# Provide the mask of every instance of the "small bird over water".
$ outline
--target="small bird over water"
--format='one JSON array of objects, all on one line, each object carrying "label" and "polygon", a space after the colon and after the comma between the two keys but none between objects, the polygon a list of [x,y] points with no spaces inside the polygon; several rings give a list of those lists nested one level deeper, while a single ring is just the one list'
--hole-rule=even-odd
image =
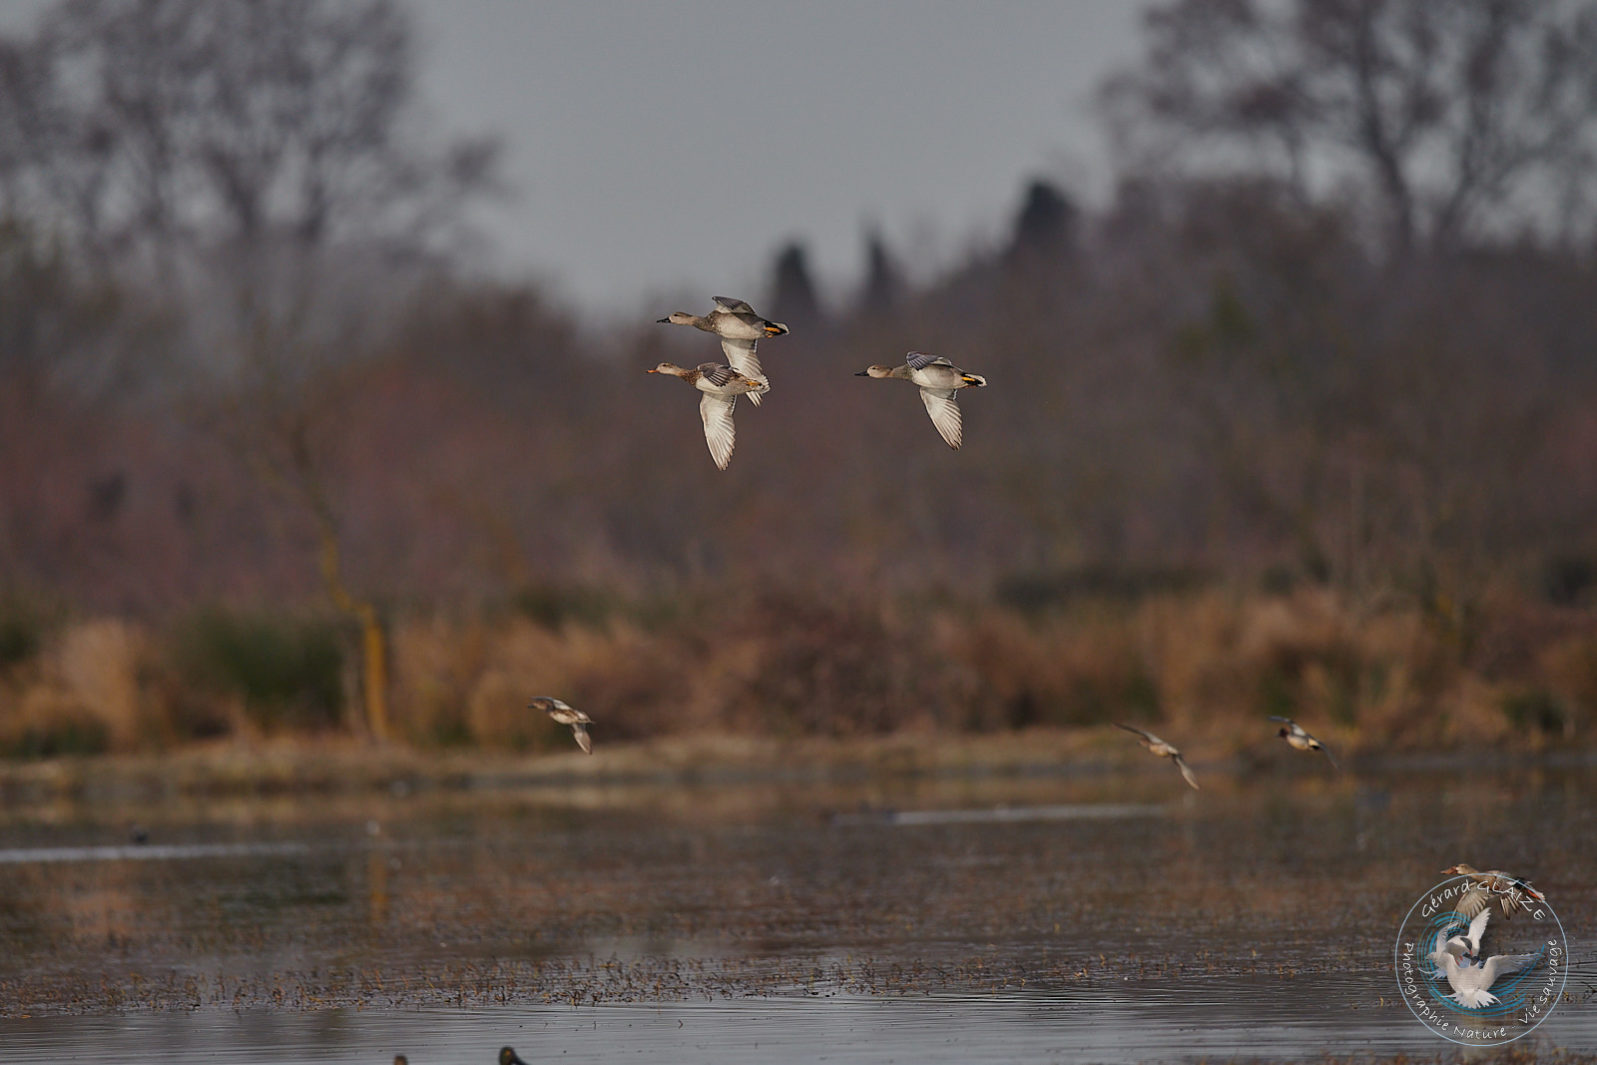
[{"label": "small bird over water", "polygon": [[[770,321],[760,317],[746,301],[717,295],[714,299],[716,306],[706,317],[678,311],[656,321],[660,323],[691,326],[720,336],[723,351],[731,367],[744,375],[769,387],[769,383],[756,353],[757,341],[769,337],[786,334],[790,331],[785,324]],[[751,393],[750,398],[757,407],[760,403],[760,393]]]},{"label": "small bird over water", "polygon": [[512,1047],[506,1045],[499,1050],[498,1061],[498,1065],[528,1065],[516,1053]]},{"label": "small bird over water", "polygon": [[1323,752],[1333,768],[1340,769],[1332,753],[1317,739],[1290,718],[1270,714],[1269,719],[1283,724],[1277,734],[1296,750],[1315,750]]},{"label": "small bird over water", "polygon": [[592,754],[592,741],[586,727],[593,721],[585,712],[576,709],[558,699],[550,697],[535,697],[528,705],[529,709],[543,710],[557,723],[571,727],[577,744],[585,753]]},{"label": "small bird over water", "polygon": [[950,447],[957,450],[962,445],[962,416],[955,395],[959,389],[986,387],[987,381],[983,376],[966,372],[952,364],[947,358],[911,350],[907,355],[905,364],[895,367],[872,365],[854,375],[882,379],[906,379],[919,386],[921,398],[936,429]]},{"label": "small bird over water", "polygon": [[708,448],[717,467],[722,470],[727,469],[735,444],[735,426],[733,414],[738,396],[744,394],[755,395],[768,389],[767,384],[722,364],[704,363],[693,369],[687,369],[668,362],[663,362],[647,372],[681,377],[703,393],[700,403],[701,418]]},{"label": "small bird over water", "polygon": [[1182,757],[1178,748],[1151,733],[1139,728],[1121,723],[1115,722],[1118,727],[1137,735],[1142,745],[1153,754],[1160,757],[1170,757],[1188,784],[1194,789],[1200,789],[1195,775]]}]

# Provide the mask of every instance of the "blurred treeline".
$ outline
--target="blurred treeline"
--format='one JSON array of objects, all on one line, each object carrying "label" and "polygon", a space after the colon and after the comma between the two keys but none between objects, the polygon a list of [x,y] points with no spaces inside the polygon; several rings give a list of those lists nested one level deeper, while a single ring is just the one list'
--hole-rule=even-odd
[{"label": "blurred treeline", "polygon": [[[217,736],[336,730],[422,743],[569,744],[521,709],[528,695],[554,693],[594,714],[600,741],[678,731],[837,734],[1164,719],[1201,735],[1285,712],[1347,742],[1431,744],[1581,738],[1597,706],[1597,248],[1597,9],[1539,0],[1176,0],[1149,10],[1145,59],[1103,87],[1120,176],[1111,202],[1094,210],[1046,179],[1020,189],[1010,231],[929,280],[871,232],[859,291],[825,298],[799,244],[777,250],[763,290],[732,291],[793,330],[761,347],[775,387],[764,407],[739,406],[737,456],[723,475],[708,460],[690,392],[643,369],[720,357],[712,337],[651,321],[677,308],[703,313],[710,293],[588,327],[531,284],[485,277],[468,208],[505,187],[493,142],[453,142],[417,120],[413,29],[403,8],[382,0],[64,0],[0,46],[0,752],[35,754],[143,747]],[[908,386],[851,376],[913,348],[943,353],[992,383],[964,396],[966,447],[944,448]]]}]

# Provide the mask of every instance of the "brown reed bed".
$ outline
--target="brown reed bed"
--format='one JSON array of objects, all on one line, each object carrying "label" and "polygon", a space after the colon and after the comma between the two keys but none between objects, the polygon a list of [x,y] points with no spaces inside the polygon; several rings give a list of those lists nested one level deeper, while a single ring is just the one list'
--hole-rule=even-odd
[{"label": "brown reed bed", "polygon": [[[570,737],[523,708],[532,694],[556,694],[593,715],[603,765],[614,767],[620,745],[647,744],[641,763],[670,764],[672,744],[691,746],[695,765],[758,761],[812,740],[833,759],[852,751],[902,752],[931,737],[959,740],[951,749],[1000,752],[1012,736],[1030,753],[1037,733],[1092,733],[1116,719],[1151,724],[1208,759],[1251,758],[1267,714],[1295,717],[1347,757],[1442,751],[1536,752],[1586,747],[1597,706],[1597,619],[1510,596],[1484,601],[1464,623],[1417,603],[1357,601],[1318,586],[1271,594],[1205,586],[1130,598],[1083,596],[1045,606],[819,595],[777,590],[658,604],[616,598],[578,614],[505,608],[463,616],[421,612],[394,613],[389,622],[391,742],[374,744],[358,714],[357,673],[337,623],[317,614],[206,612],[167,626],[103,617],[63,619],[40,632],[32,650],[0,665],[0,755],[15,763],[104,754],[130,758],[187,752],[181,765],[226,782],[246,764],[258,782],[298,786],[315,777],[386,780],[412,773],[421,761],[463,773],[496,753],[517,760],[569,753]],[[1049,757],[1092,748],[1090,738],[1046,744]]]}]

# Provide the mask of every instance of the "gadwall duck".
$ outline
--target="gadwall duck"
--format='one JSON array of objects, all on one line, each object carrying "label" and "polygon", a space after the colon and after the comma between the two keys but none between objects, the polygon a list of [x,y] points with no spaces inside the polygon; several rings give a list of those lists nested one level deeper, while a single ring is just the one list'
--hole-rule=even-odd
[{"label": "gadwall duck", "polygon": [[723,471],[728,467],[735,443],[735,425],[733,417],[737,396],[748,393],[752,399],[769,388],[767,384],[722,364],[704,363],[693,369],[686,369],[663,361],[655,368],[646,372],[673,375],[686,380],[704,394],[699,405],[708,448],[717,467]]},{"label": "gadwall duck", "polygon": [[1339,770],[1339,765],[1330,751],[1316,738],[1290,718],[1270,714],[1268,719],[1283,724],[1277,734],[1286,741],[1288,745],[1297,750],[1310,750],[1322,752],[1333,767]]},{"label": "gadwall duck", "polygon": [[528,1065],[516,1053],[513,1048],[507,1045],[501,1048],[498,1057],[498,1065]]},{"label": "gadwall duck", "polygon": [[586,726],[593,723],[592,719],[584,712],[576,709],[558,699],[550,697],[535,697],[528,705],[529,709],[543,710],[557,723],[571,727],[576,743],[585,753],[592,754],[592,741]]},{"label": "gadwall duck", "polygon": [[908,353],[905,364],[895,367],[873,365],[854,375],[882,379],[887,378],[909,380],[919,386],[921,398],[934,425],[947,444],[956,451],[962,444],[962,415],[955,398],[959,389],[986,386],[987,382],[984,376],[965,372],[944,357],[913,351]]},{"label": "gadwall duck", "polygon": [[1437,976],[1445,978],[1453,990],[1452,998],[1466,1008],[1478,1009],[1495,1004],[1499,998],[1489,990],[1500,979],[1529,967],[1540,959],[1542,954],[1494,955],[1478,965],[1463,960],[1465,945],[1461,938],[1448,936],[1449,929],[1444,929],[1437,934],[1430,957],[1437,969]]},{"label": "gadwall duck", "polygon": [[1188,784],[1194,789],[1198,789],[1199,785],[1195,775],[1182,757],[1178,748],[1145,730],[1115,721],[1116,726],[1137,735],[1142,745],[1155,756],[1171,758]]},{"label": "gadwall duck", "polygon": [[[716,306],[708,315],[700,316],[678,311],[656,321],[663,324],[687,325],[715,334],[720,338],[723,351],[731,367],[745,376],[769,386],[769,381],[756,354],[757,342],[768,337],[786,334],[790,331],[785,324],[763,319],[746,301],[720,296],[712,297]],[[761,403],[760,394],[750,392],[750,400],[757,406]]]},{"label": "gadwall duck", "polygon": [[1509,918],[1516,912],[1530,909],[1531,901],[1545,902],[1545,895],[1527,881],[1500,870],[1480,871],[1467,864],[1459,863],[1442,871],[1443,873],[1468,877],[1471,882],[1455,909],[1467,917],[1473,917],[1489,906],[1492,900],[1496,900],[1504,917]]}]

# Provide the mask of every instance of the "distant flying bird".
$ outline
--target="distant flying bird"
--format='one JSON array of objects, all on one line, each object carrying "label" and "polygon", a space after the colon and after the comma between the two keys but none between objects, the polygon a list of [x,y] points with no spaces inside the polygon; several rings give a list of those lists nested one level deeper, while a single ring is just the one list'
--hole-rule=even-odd
[{"label": "distant flying bird", "polygon": [[1480,871],[1463,862],[1441,871],[1444,873],[1469,877],[1471,884],[1461,897],[1456,909],[1459,913],[1472,918],[1489,906],[1495,898],[1504,917],[1509,918],[1516,912],[1530,909],[1530,901],[1545,902],[1545,895],[1527,881],[1500,870]]},{"label": "distant flying bird", "polygon": [[1444,928],[1437,934],[1430,957],[1439,971],[1439,975],[1446,978],[1454,993],[1450,997],[1467,1008],[1482,1008],[1497,1003],[1498,997],[1489,990],[1500,979],[1529,967],[1539,960],[1541,954],[1501,955],[1491,956],[1479,965],[1470,964],[1463,959],[1465,944],[1460,937],[1448,937],[1448,929]]},{"label": "distant flying bird", "polygon": [[[656,321],[664,324],[687,325],[716,334],[721,340],[721,346],[730,366],[742,374],[769,387],[769,381],[756,354],[758,340],[789,333],[786,324],[769,321],[758,315],[748,303],[742,300],[721,296],[712,297],[716,306],[708,315],[700,316],[678,311]],[[750,400],[757,406],[761,403],[760,393],[750,392]]]},{"label": "distant flying bird", "polygon": [[854,375],[882,379],[888,378],[908,380],[919,386],[921,398],[934,425],[947,444],[953,449],[959,449],[962,442],[962,415],[956,400],[956,392],[962,388],[984,387],[988,384],[984,376],[966,372],[955,366],[945,357],[912,351],[908,353],[905,364],[897,367],[873,365]]},{"label": "distant flying bird", "polygon": [[1315,750],[1323,752],[1333,768],[1340,768],[1331,752],[1316,738],[1290,718],[1270,715],[1270,720],[1282,723],[1283,727],[1278,730],[1278,736],[1284,739],[1293,748],[1299,750]]},{"label": "distant flying bird", "polygon": [[542,710],[557,723],[571,727],[577,744],[585,753],[592,754],[592,742],[586,726],[592,723],[592,719],[584,712],[573,708],[561,700],[550,697],[536,697],[528,704],[528,708]]},{"label": "distant flying bird", "polygon": [[1145,730],[1115,721],[1116,726],[1137,735],[1142,745],[1155,756],[1170,757],[1188,784],[1195,789],[1200,788],[1195,775],[1183,758],[1178,748]]},{"label": "distant flying bird", "polygon": [[667,374],[683,378],[703,393],[700,404],[701,417],[708,447],[716,466],[723,471],[728,467],[735,444],[735,425],[733,417],[737,396],[748,393],[752,399],[769,388],[767,384],[722,364],[704,363],[693,369],[686,369],[664,361],[655,368],[646,372]]}]

